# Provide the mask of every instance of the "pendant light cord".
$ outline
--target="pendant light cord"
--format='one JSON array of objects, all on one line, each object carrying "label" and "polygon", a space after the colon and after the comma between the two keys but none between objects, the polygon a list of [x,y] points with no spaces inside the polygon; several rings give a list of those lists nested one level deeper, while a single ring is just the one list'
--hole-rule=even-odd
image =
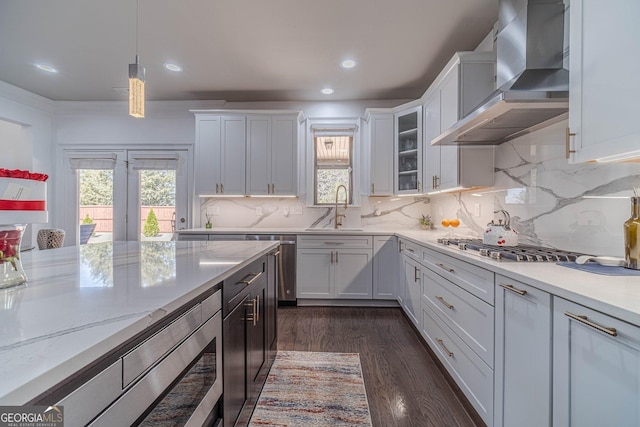
[{"label": "pendant light cord", "polygon": [[136,64],[140,63],[139,62],[138,54],[139,50],[139,0],[136,0]]}]

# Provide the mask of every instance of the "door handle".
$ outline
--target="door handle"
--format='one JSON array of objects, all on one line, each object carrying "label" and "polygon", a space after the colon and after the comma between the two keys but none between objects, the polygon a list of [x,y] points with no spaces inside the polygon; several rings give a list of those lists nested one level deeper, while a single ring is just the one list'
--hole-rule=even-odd
[{"label": "door handle", "polygon": [[527,294],[527,291],[525,290],[521,290],[516,288],[512,285],[510,285],[500,284],[501,287],[517,294],[523,296]]},{"label": "door handle", "polygon": [[581,315],[576,315],[568,312],[563,313],[570,318],[575,320],[586,325],[606,334],[614,337],[618,335],[616,329],[612,327],[605,327],[597,324],[589,320],[587,316]]},{"label": "door handle", "polygon": [[418,270],[417,266],[414,266],[414,282],[417,282],[419,279],[418,274],[419,270]]},{"label": "door handle", "polygon": [[565,155],[566,155],[566,159],[569,159],[571,154],[576,152],[575,150],[571,150],[570,147],[570,143],[571,137],[576,135],[576,133],[574,133],[570,132],[570,128],[568,127],[566,128],[565,139],[565,146],[566,150]]},{"label": "door handle", "polygon": [[219,185],[220,184],[216,183],[216,194],[220,193],[219,192]]},{"label": "door handle", "polygon": [[441,268],[451,273],[455,272],[454,271],[454,269],[447,267],[441,263],[437,263],[436,265]]},{"label": "door handle", "polygon": [[335,254],[335,262],[337,263],[339,262],[338,257],[338,251],[336,251]]},{"label": "door handle", "polygon": [[442,339],[436,338],[436,340],[440,346],[450,358],[454,356],[454,353],[449,350],[445,345]]},{"label": "door handle", "polygon": [[330,253],[330,263],[334,263],[334,253],[332,250]]},{"label": "door handle", "polygon": [[[264,272],[261,272],[257,273],[251,273],[247,275],[244,279],[236,283],[239,284],[244,284],[248,286],[254,283],[263,273]],[[253,276],[251,279],[247,280],[246,279],[251,276]]]},{"label": "door handle", "polygon": [[223,195],[224,193],[224,185],[222,183],[220,184],[221,192]]},{"label": "door handle", "polygon": [[256,297],[256,323],[259,322],[260,314],[260,297],[258,294]]},{"label": "door handle", "polygon": [[451,310],[454,309],[454,305],[452,305],[445,301],[443,297],[440,296],[436,296],[436,299],[441,302],[444,306]]}]

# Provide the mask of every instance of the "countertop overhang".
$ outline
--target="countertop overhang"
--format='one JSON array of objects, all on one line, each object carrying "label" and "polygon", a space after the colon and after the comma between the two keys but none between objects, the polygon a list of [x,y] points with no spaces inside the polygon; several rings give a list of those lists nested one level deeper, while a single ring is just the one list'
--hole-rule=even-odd
[{"label": "countertop overhang", "polygon": [[119,242],[77,246],[23,254],[22,263],[28,278],[27,285],[0,291],[0,397],[0,405],[23,405],[163,319],[182,306],[278,246],[278,242],[266,241],[220,242]]}]

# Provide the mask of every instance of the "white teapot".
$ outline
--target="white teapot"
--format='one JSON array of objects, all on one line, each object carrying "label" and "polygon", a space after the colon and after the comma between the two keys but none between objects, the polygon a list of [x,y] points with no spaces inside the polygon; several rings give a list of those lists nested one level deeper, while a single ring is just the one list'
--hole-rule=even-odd
[{"label": "white teapot", "polygon": [[518,246],[518,233],[510,227],[510,214],[505,210],[498,210],[493,213],[502,213],[505,217],[503,225],[503,219],[499,219],[497,224],[492,220],[487,226],[483,235],[483,243],[488,245],[507,246]]}]

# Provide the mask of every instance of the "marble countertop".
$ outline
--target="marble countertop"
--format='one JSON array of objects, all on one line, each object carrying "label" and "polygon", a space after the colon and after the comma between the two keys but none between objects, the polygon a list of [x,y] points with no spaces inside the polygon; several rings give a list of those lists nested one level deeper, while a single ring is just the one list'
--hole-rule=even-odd
[{"label": "marble countertop", "polygon": [[121,242],[77,246],[51,250],[24,253],[22,261],[29,282],[25,285],[0,292],[0,405],[22,405],[115,348],[197,296],[277,246],[277,242],[263,241],[236,241],[230,242]]},{"label": "marble countertop", "polygon": [[432,249],[516,280],[521,281],[558,296],[595,309],[636,325],[640,325],[640,276],[615,276],[595,274],[568,268],[551,263],[519,262],[504,260],[494,260],[466,251],[462,251],[457,248],[438,244],[436,238],[445,236],[446,232],[439,230],[394,230],[356,229],[348,230],[316,229],[312,231],[308,229],[292,229],[221,228],[207,229],[202,228],[180,231],[185,234],[340,234],[393,235],[411,240]]}]

